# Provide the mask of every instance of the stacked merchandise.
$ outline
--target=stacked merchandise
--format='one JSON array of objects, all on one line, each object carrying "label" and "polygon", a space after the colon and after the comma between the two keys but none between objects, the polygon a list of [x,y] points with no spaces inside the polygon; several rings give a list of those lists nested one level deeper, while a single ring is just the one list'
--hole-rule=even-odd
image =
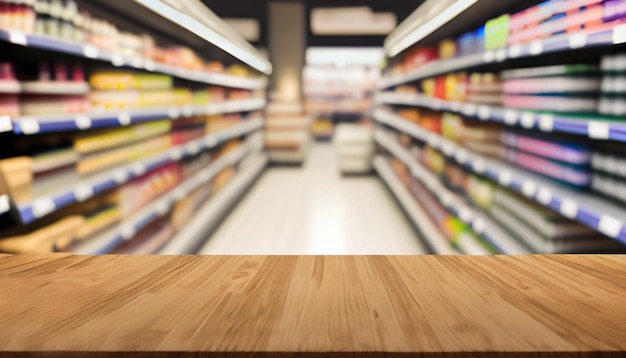
[{"label": "stacked merchandise", "polygon": [[144,62],[149,62],[206,73],[226,73],[234,76],[245,77],[255,77],[254,71],[247,67],[240,64],[234,64],[227,68],[220,61],[204,61],[197,52],[187,47],[179,46],[163,47],[157,45],[155,39],[147,33],[135,33],[121,28],[106,19],[93,15],[74,0],[26,0],[22,1],[0,0],[0,28],[12,31],[19,31],[26,34],[39,35],[49,38],[59,39],[64,42],[85,44],[94,47],[88,53],[94,54],[101,50],[121,55],[112,59],[118,65],[124,65],[124,57],[138,59]]},{"label": "stacked merchandise", "polygon": [[353,124],[338,124],[334,140],[334,147],[337,154],[337,159],[340,171],[343,173],[367,173],[371,171],[372,158],[374,153],[373,130],[372,126]]},{"label": "stacked merchandise", "polygon": [[311,123],[311,119],[308,115],[304,114],[302,104],[298,102],[270,102],[267,107],[266,112],[266,123],[265,127],[266,147],[269,157],[272,162],[283,163],[301,163],[305,161],[311,144],[309,129]]}]

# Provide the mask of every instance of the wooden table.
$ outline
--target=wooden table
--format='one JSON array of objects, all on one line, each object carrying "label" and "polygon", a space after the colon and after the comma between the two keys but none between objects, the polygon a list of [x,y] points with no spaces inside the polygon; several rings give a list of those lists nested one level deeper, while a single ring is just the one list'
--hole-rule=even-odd
[{"label": "wooden table", "polygon": [[513,356],[532,354],[585,356],[626,354],[626,256],[527,256],[523,257],[347,256],[71,256],[61,254],[40,256],[0,256],[0,349],[6,356],[16,352],[64,357],[99,352],[101,356],[131,356],[151,353],[157,356],[384,356],[462,356],[487,352]]}]

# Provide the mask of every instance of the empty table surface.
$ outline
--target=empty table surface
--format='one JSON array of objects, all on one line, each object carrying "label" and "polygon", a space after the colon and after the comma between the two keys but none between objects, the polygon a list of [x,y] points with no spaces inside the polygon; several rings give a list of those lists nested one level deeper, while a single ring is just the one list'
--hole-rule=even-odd
[{"label": "empty table surface", "polygon": [[60,356],[80,355],[95,352],[111,356],[153,353],[163,356],[257,355],[371,356],[416,353],[424,356],[459,356],[488,352],[505,353],[516,356],[540,352],[549,354],[626,353],[626,256],[273,256],[76,256],[56,254],[39,256],[0,256],[0,356],[16,352]]}]

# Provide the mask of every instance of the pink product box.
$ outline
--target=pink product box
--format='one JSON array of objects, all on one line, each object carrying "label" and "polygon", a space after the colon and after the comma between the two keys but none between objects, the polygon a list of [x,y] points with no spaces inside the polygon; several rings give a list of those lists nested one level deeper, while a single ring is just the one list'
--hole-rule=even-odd
[{"label": "pink product box", "polygon": [[596,98],[584,97],[549,96],[515,95],[506,95],[504,101],[504,106],[510,108],[563,112],[581,112],[585,113],[596,112],[598,107],[598,101]]},{"label": "pink product box", "polygon": [[580,148],[570,145],[557,143],[536,138],[522,136],[512,133],[503,133],[502,138],[502,142],[509,147],[546,158],[552,159],[576,165],[585,165],[591,163],[591,152],[587,149],[580,147]]},{"label": "pink product box", "polygon": [[582,171],[538,157],[513,150],[509,150],[507,157],[508,161],[518,166],[546,176],[581,187],[588,187],[591,183],[591,174],[587,171]]}]

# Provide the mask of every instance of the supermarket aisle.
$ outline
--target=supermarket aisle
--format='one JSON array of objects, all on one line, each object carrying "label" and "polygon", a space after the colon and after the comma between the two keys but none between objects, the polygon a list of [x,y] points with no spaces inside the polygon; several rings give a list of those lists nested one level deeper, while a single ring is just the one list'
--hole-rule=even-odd
[{"label": "supermarket aisle", "polygon": [[378,178],[374,176],[360,177],[342,177],[337,170],[332,146],[328,144],[315,145],[304,168],[270,168],[218,229],[201,253],[209,254],[422,254],[424,250],[412,227]]}]

